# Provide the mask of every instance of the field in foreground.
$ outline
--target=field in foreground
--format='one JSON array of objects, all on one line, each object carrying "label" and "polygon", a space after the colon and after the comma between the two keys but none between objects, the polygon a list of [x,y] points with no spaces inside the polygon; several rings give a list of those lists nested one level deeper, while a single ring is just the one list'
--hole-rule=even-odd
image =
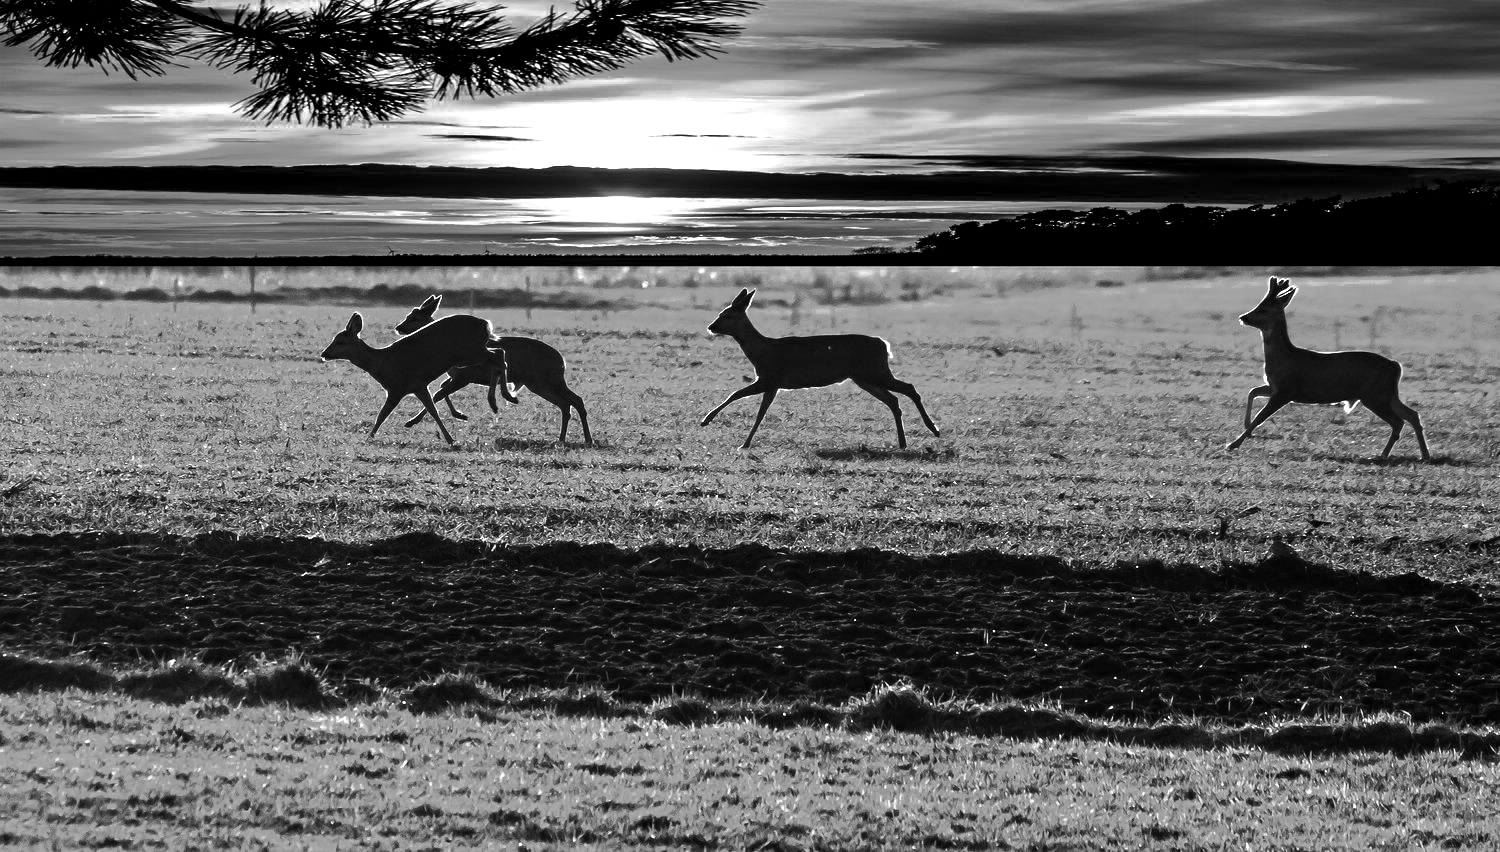
[{"label": "field in foreground", "polygon": [[800,727],[778,730],[741,721],[689,727],[648,718],[585,718],[520,712],[414,715],[388,702],[332,712],[229,706],[213,699],[168,706],[109,695],[0,696],[0,841],[10,848],[308,849],[588,848],[777,849],[1320,849],[1491,849],[1498,838],[1492,816],[1500,806],[1500,763],[1459,759],[1453,753],[1286,755],[1234,748],[1179,751],[1053,739],[1031,740]]},{"label": "field in foreground", "polygon": [[[912,449],[897,452],[886,410],[851,387],[782,395],[748,453],[736,452],[755,408],[744,401],[705,430],[696,422],[750,371],[736,347],[701,331],[730,294],[655,293],[639,307],[605,313],[494,312],[501,330],[545,338],[569,356],[570,382],[587,400],[598,447],[556,446],[556,411],[527,394],[494,424],[472,391],[456,449],[393,418],[373,441],[366,435],[379,401],[372,380],[347,364],[318,364],[315,357],[354,308],[115,305],[0,300],[7,351],[0,374],[12,397],[1,428],[0,532],[6,565],[0,644],[53,658],[78,650],[115,665],[192,655],[231,666],[297,651],[346,691],[395,687],[459,669],[498,687],[596,687],[643,702],[680,694],[837,702],[900,678],[945,697],[1040,702],[1110,720],[1237,722],[1319,713],[1384,714],[1485,728],[1500,718],[1496,572],[1500,286],[1480,275],[1307,280],[1292,313],[1293,339],[1321,347],[1373,345],[1406,363],[1405,398],[1420,407],[1438,463],[1421,465],[1408,435],[1390,463],[1371,463],[1385,431],[1368,412],[1295,407],[1279,414],[1236,454],[1223,451],[1259,373],[1258,338],[1232,320],[1263,292],[1263,279],[956,293],[907,304],[792,308],[790,294],[763,288],[753,317],[767,333],[867,330],[892,340],[898,374],[920,388],[945,435],[911,431]],[[1410,833],[1351,834],[1350,848],[1492,844],[1460,823],[1436,827],[1381,815]],[[1115,846],[1219,847],[1217,837],[1123,820]],[[1117,814],[1146,792],[1135,784],[1082,796]],[[1095,838],[1021,833],[1012,845],[1067,848]],[[1184,756],[1146,750],[1139,760],[1238,761],[1220,752]],[[516,807],[510,838],[553,823]],[[1464,762],[1435,772],[1460,791],[1476,768]],[[1323,818],[1287,805],[1294,832],[1312,831]],[[370,329],[386,329],[402,311],[366,309]],[[761,768],[787,760],[784,744],[758,752]],[[1246,811],[1233,828],[1243,834],[1266,821]],[[1282,845],[1334,846],[1293,832]],[[79,737],[53,714],[57,743]],[[1033,783],[1050,794],[1074,775]],[[1334,760],[1343,778],[1363,757]],[[730,847],[756,838],[714,834]],[[787,835],[782,848],[817,844]]]}]

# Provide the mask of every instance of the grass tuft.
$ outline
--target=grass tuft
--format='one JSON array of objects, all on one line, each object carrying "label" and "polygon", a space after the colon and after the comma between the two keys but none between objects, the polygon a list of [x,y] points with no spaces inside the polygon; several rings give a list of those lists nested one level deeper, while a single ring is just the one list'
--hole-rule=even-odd
[{"label": "grass tuft", "polygon": [[611,694],[605,690],[596,688],[571,687],[563,690],[546,691],[535,696],[540,708],[561,716],[607,718],[634,714],[634,710],[620,702]]},{"label": "grass tuft", "polygon": [[937,707],[924,690],[905,682],[876,686],[866,696],[852,700],[848,706],[846,719],[850,727],[857,729],[883,728],[907,732],[925,732],[931,730],[938,715]]},{"label": "grass tuft", "polygon": [[435,678],[412,687],[407,690],[401,701],[402,705],[411,712],[421,714],[432,714],[465,707],[476,707],[489,708],[498,703],[482,682],[473,676],[464,674],[442,674]]},{"label": "grass tuft", "polygon": [[653,705],[649,711],[649,716],[655,720],[670,724],[694,726],[709,724],[715,721],[718,715],[717,710],[708,701],[696,696],[681,696],[662,700]]},{"label": "grass tuft", "polygon": [[119,678],[118,687],[131,696],[165,703],[178,704],[201,698],[241,698],[244,690],[226,673],[203,664],[199,660],[170,661],[162,668],[125,674]]},{"label": "grass tuft", "polygon": [[244,676],[244,689],[246,700],[251,703],[283,703],[294,707],[314,709],[327,707],[335,703],[329,691],[318,674],[295,654],[291,659],[273,663],[265,662]]}]

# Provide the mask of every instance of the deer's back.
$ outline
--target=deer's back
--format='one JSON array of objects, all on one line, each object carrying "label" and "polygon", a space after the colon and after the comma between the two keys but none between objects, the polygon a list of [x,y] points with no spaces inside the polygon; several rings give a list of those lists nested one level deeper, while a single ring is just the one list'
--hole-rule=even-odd
[{"label": "deer's back", "polygon": [[774,381],[781,388],[806,388],[824,386],[850,380],[889,378],[889,347],[883,339],[866,335],[846,334],[785,337],[773,340],[772,354],[765,364],[756,364],[760,377]]},{"label": "deer's back", "polygon": [[[522,385],[536,382],[551,383],[561,378],[565,368],[564,358],[555,348],[544,342],[533,338],[502,336],[492,340],[504,352],[508,380],[511,384]],[[482,363],[464,366],[449,372],[454,378],[472,384],[489,384],[492,368]]]},{"label": "deer's back", "polygon": [[1301,350],[1297,358],[1277,368],[1267,365],[1267,382],[1292,392],[1293,401],[1316,404],[1329,404],[1372,397],[1382,397],[1395,392],[1402,374],[1402,368],[1398,362],[1377,353],[1356,350],[1329,352]]},{"label": "deer's back", "polygon": [[418,382],[424,386],[456,366],[481,363],[489,357],[488,346],[491,327],[488,321],[472,315],[452,315],[435,321],[395,341],[387,348],[394,360],[409,377],[414,387]]}]

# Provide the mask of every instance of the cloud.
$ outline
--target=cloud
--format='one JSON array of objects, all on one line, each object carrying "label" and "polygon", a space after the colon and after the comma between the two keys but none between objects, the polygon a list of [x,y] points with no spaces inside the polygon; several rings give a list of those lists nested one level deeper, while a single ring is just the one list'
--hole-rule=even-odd
[{"label": "cloud", "polygon": [[1120,111],[1101,117],[1105,120],[1121,119],[1126,120],[1172,118],[1224,117],[1285,117],[1302,116],[1343,110],[1423,103],[1420,99],[1365,95],[1282,95],[1265,97],[1192,102]]},{"label": "cloud", "polygon": [[[1308,151],[1366,148],[1398,153],[1404,149],[1494,147],[1496,130],[1491,123],[1441,123],[1430,126],[1391,126],[1381,125],[1331,128],[1323,127],[1276,131],[1177,136],[1122,144],[1104,142],[1094,149],[1103,152],[1128,152],[1179,155],[1254,155],[1269,152]],[[1448,159],[1482,160],[1487,158],[1464,157]]]}]

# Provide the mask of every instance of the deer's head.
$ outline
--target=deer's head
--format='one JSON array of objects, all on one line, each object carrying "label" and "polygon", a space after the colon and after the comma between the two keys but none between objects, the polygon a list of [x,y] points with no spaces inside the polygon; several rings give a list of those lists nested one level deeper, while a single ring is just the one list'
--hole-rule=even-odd
[{"label": "deer's head", "polygon": [[429,297],[419,306],[411,310],[408,314],[394,329],[400,334],[409,334],[432,322],[433,317],[441,302],[441,295],[434,295]]},{"label": "deer's head", "polygon": [[323,361],[337,360],[341,359],[350,360],[350,355],[364,347],[364,343],[359,335],[362,329],[362,316],[356,311],[351,317],[345,329],[339,332],[320,356]]},{"label": "deer's head", "polygon": [[1266,328],[1275,320],[1283,316],[1285,308],[1297,291],[1290,283],[1288,279],[1273,276],[1268,279],[1268,292],[1258,305],[1250,311],[1240,316],[1239,320],[1242,324],[1257,328]]},{"label": "deer's head", "polygon": [[725,335],[733,335],[744,326],[748,319],[746,312],[755,294],[753,290],[743,289],[708,327],[708,331],[714,334]]}]

